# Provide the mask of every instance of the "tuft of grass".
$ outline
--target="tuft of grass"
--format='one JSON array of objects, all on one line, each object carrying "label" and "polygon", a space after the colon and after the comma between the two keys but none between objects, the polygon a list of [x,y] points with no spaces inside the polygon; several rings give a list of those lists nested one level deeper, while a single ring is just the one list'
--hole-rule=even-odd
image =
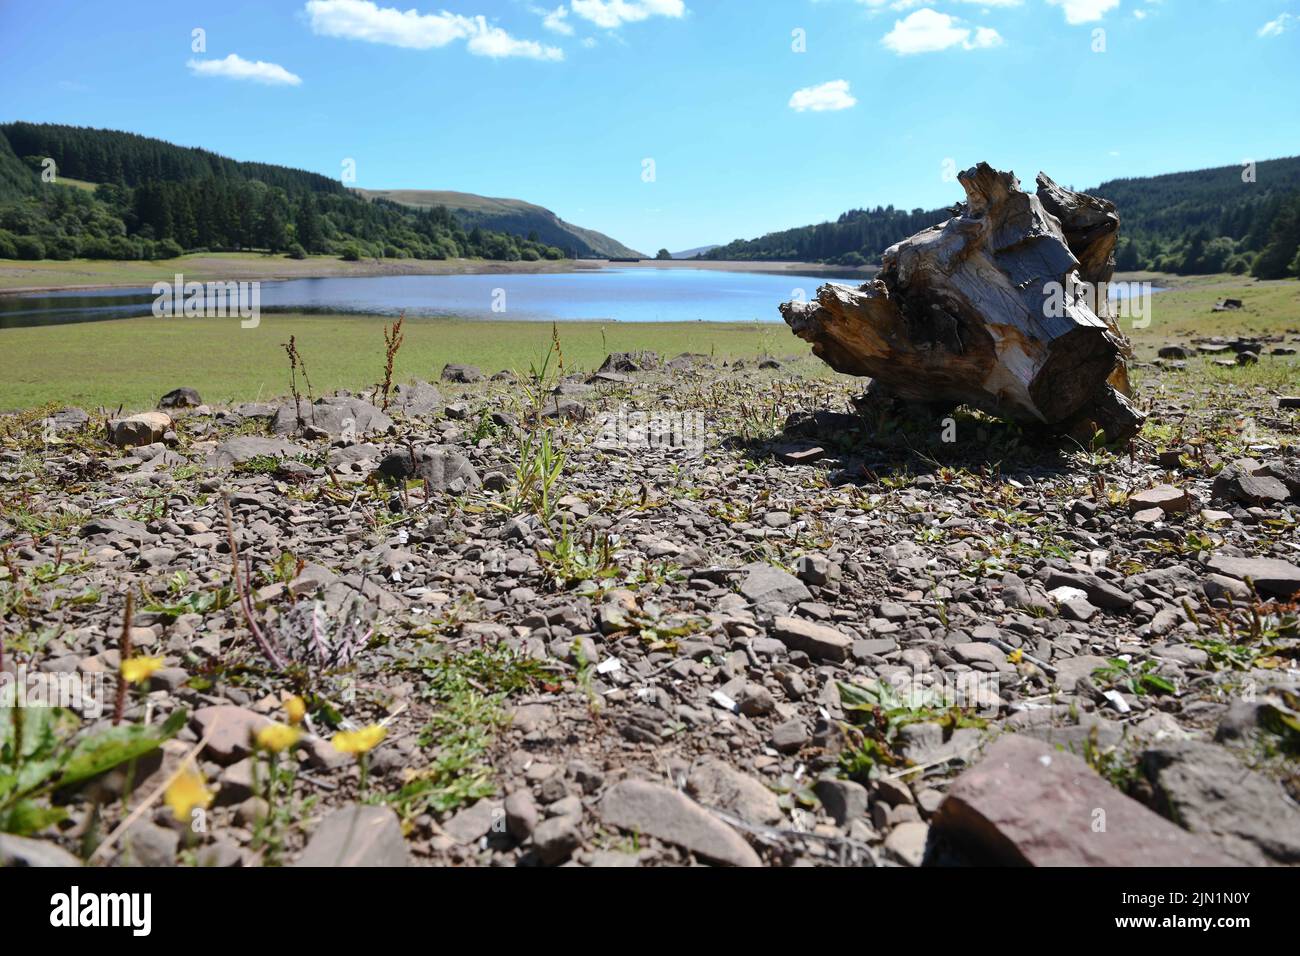
[{"label": "tuft of grass", "polygon": [[500,730],[509,722],[505,702],[511,697],[553,677],[539,662],[521,656],[502,644],[461,653],[450,651],[414,666],[422,673],[424,695],[430,698],[435,711],[419,737],[421,746],[431,751],[430,761],[422,768],[409,770],[403,786],[387,799],[407,821],[425,811],[444,813],[496,793],[496,785],[488,757]]}]

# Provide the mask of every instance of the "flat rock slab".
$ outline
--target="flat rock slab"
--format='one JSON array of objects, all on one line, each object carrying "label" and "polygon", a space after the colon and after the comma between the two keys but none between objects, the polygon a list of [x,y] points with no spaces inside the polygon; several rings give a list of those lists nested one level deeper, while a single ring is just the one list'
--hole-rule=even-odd
[{"label": "flat rock slab", "polygon": [[332,812],[323,819],[300,856],[293,865],[297,867],[404,867],[409,865],[409,854],[396,813],[386,807],[353,805]]},{"label": "flat rock slab", "polygon": [[78,867],[83,864],[77,857],[51,842],[0,833],[0,869],[12,867],[16,868],[37,867]]},{"label": "flat rock slab", "polygon": [[1277,597],[1288,598],[1300,591],[1300,567],[1279,559],[1233,557],[1222,555],[1214,555],[1207,564],[1211,571],[1240,580],[1251,579],[1259,591]]},{"label": "flat rock slab", "polygon": [[206,463],[209,467],[222,468],[230,468],[259,457],[289,458],[306,454],[306,449],[287,440],[253,436],[241,436],[222,442],[209,456]]},{"label": "flat rock slab", "polygon": [[299,418],[305,429],[313,429],[334,439],[350,439],[388,433],[396,429],[391,418],[369,403],[355,397],[324,397],[311,404],[301,398],[296,405],[292,402],[279,406],[271,423],[272,433],[281,435],[296,434],[299,430]]},{"label": "flat rock slab", "polygon": [[989,747],[981,761],[956,778],[932,823],[932,833],[957,847],[974,862],[989,865],[1074,866],[1238,866],[1238,862],[1118,791],[1078,758],[1029,737],[1013,734],[1004,736]]},{"label": "flat rock slab", "polygon": [[753,604],[775,602],[794,604],[812,599],[811,593],[800,580],[787,572],[764,563],[757,563],[744,567],[747,574],[740,587],[740,593]]},{"label": "flat rock slab", "polygon": [[687,785],[694,797],[702,804],[726,811],[751,823],[773,825],[781,822],[784,818],[777,796],[760,781],[743,773],[720,760],[706,759],[691,771]]},{"label": "flat rock slab", "polygon": [[1189,740],[1165,742],[1143,753],[1143,768],[1171,813],[1185,828],[1218,844],[1227,853],[1251,865],[1300,864],[1300,811],[1287,797],[1280,783],[1247,768],[1224,746]]},{"label": "flat rock slab", "polygon": [[1139,512],[1149,509],[1159,509],[1164,513],[1184,512],[1189,511],[1192,505],[1192,499],[1186,491],[1171,485],[1163,484],[1150,489],[1133,494],[1129,500],[1130,511]]},{"label": "flat rock slab", "polygon": [[833,627],[794,617],[777,617],[773,623],[772,634],[789,648],[806,652],[812,659],[842,661],[847,660],[853,644],[853,639]]},{"label": "flat rock slab", "polygon": [[407,416],[423,416],[435,413],[443,404],[443,398],[437,387],[417,379],[413,383],[396,385],[390,407]]},{"label": "flat rock slab", "polygon": [[706,860],[723,865],[753,867],[762,866],[759,856],[734,829],[679,792],[661,785],[629,778],[608,789],[601,801],[599,812],[603,824],[631,832],[648,835],[683,848]]}]

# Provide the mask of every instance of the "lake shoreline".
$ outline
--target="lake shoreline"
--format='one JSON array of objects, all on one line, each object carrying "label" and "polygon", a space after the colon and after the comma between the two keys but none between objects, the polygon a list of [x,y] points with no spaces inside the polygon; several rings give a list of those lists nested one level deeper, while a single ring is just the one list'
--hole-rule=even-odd
[{"label": "lake shoreline", "polygon": [[[147,287],[158,281],[171,281],[178,272],[195,281],[248,281],[275,282],[313,278],[360,278],[401,276],[561,274],[627,268],[706,270],[748,273],[853,276],[868,281],[878,271],[877,267],[851,268],[820,263],[693,260],[562,260],[516,261],[457,259],[445,260],[372,260],[349,262],[330,256],[315,256],[302,260],[243,253],[191,254],[174,259],[149,262],[106,260],[16,260],[0,263],[0,296]],[[20,285],[5,285],[8,281],[38,278],[44,272],[60,280]],[[89,282],[69,281],[73,277],[97,277]]]}]

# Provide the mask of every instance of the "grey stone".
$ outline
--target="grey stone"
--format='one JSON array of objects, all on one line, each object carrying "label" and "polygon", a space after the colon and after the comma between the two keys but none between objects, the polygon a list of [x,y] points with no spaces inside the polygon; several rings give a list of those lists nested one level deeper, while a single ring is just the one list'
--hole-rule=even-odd
[{"label": "grey stone", "polygon": [[582,844],[574,819],[570,816],[562,815],[552,817],[538,824],[532,834],[534,846],[539,858],[544,864],[553,865],[563,862]]},{"label": "grey stone", "polygon": [[391,480],[400,481],[412,479],[427,481],[433,491],[458,493],[481,485],[481,479],[471,463],[463,454],[451,447],[432,446],[415,451],[414,462],[410,451],[401,451],[390,454],[381,461],[377,469],[378,473]]},{"label": "grey stone", "polygon": [[162,396],[158,402],[159,408],[173,408],[196,407],[203,404],[201,397],[194,388],[182,387],[170,391]]},{"label": "grey stone", "polygon": [[776,602],[791,605],[811,600],[812,596],[805,585],[791,574],[765,563],[757,563],[746,567],[747,574],[740,587],[740,593],[754,605]]},{"label": "grey stone", "polygon": [[480,381],[484,378],[480,368],[471,365],[453,364],[446,364],[443,369],[440,376],[443,381],[462,384],[468,384]]},{"label": "grey stone", "polygon": [[227,468],[260,457],[290,458],[306,455],[306,449],[287,440],[253,436],[240,436],[228,440],[218,445],[213,453],[208,456],[207,463],[208,467]]},{"label": "grey stone", "polygon": [[399,384],[394,387],[390,408],[408,417],[419,417],[435,413],[444,401],[437,387],[423,381],[417,380],[407,384]]},{"label": "grey stone", "polygon": [[140,820],[132,825],[121,838],[122,846],[119,861],[146,867],[169,867],[175,864],[181,836],[177,831],[159,826],[146,820]]},{"label": "grey stone", "polygon": [[0,833],[0,868],[55,867],[77,867],[82,865],[81,860],[52,842],[34,839],[8,834]]},{"label": "grey stone", "polygon": [[772,634],[793,650],[801,650],[815,659],[837,661],[847,660],[854,639],[830,626],[815,623],[802,618],[779,617],[774,620]]},{"label": "grey stone", "polygon": [[813,789],[826,811],[839,826],[847,826],[851,821],[865,817],[869,803],[869,794],[865,787],[853,781],[828,778],[818,779]]},{"label": "grey stone", "polygon": [[1143,768],[1172,819],[1191,832],[1212,840],[1230,855],[1253,865],[1270,863],[1292,865],[1300,863],[1300,813],[1277,782],[1243,765],[1231,751],[1221,745],[1188,740],[1166,742],[1143,753]]},{"label": "grey stone", "polygon": [[324,434],[332,440],[342,438],[356,438],[389,433],[396,428],[392,419],[370,403],[354,397],[322,397],[312,404],[301,398],[296,407],[292,401],[278,407],[271,424],[272,433],[281,435],[296,434],[299,430],[299,418],[304,429]]},{"label": "grey stone", "polygon": [[447,835],[456,842],[463,845],[472,844],[490,832],[496,821],[504,812],[502,804],[494,800],[482,799],[471,806],[461,810],[443,824],[442,828]]},{"label": "grey stone", "polygon": [[293,865],[297,867],[404,867],[410,865],[409,852],[396,814],[387,807],[354,804],[331,812],[321,821],[301,854]]},{"label": "grey stone", "polygon": [[680,846],[706,860],[725,865],[742,866],[761,866],[761,860],[745,840],[732,828],[682,794],[661,785],[629,778],[609,788],[600,802],[600,818],[605,825],[635,833],[644,834]]},{"label": "grey stone", "polygon": [[687,785],[688,792],[701,804],[726,811],[749,822],[770,825],[780,823],[784,818],[777,796],[762,783],[719,760],[708,758],[692,768]]},{"label": "grey stone", "polygon": [[527,790],[521,788],[508,795],[505,800],[504,807],[508,832],[518,840],[525,840],[531,835],[539,820],[540,814],[531,793]]},{"label": "grey stone", "polygon": [[1282,598],[1289,598],[1300,591],[1300,567],[1279,559],[1233,557],[1216,553],[1208,562],[1209,570],[1239,580],[1251,580],[1260,592]]}]

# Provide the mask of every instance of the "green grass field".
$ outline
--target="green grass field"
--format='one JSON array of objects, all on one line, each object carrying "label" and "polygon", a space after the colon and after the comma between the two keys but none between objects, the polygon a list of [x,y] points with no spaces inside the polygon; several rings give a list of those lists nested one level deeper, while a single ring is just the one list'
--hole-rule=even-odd
[{"label": "green grass field", "polygon": [[[1152,281],[1154,286],[1173,285],[1168,291],[1152,296],[1150,323],[1144,328],[1135,328],[1131,321],[1122,321],[1123,331],[1132,338],[1141,356],[1147,350],[1153,351],[1161,345],[1186,340],[1195,336],[1272,335],[1282,333],[1300,334],[1300,280],[1259,281],[1234,276],[1172,277],[1148,274],[1123,277]],[[1241,299],[1244,307],[1237,311],[1214,312],[1214,306],[1225,298]]]},{"label": "green grass field", "polygon": [[[282,346],[293,335],[318,395],[339,388],[366,389],[382,379],[384,359],[383,319],[376,317],[269,314],[256,329],[242,329],[237,319],[131,319],[62,326],[0,329],[0,409],[18,409],[53,402],[136,410],[153,407],[161,395],[175,387],[192,386],[210,403],[266,398],[288,393],[288,361]],[[609,352],[651,348],[667,356],[689,351],[729,358],[767,353],[800,355],[807,349],[781,326],[748,324],[566,322],[559,325],[562,351],[568,366],[594,370]],[[434,381],[448,362],[479,365],[487,375],[505,369],[524,371],[544,356],[551,340],[551,324],[539,322],[493,322],[408,317],[404,325],[405,341],[395,364],[395,380],[423,379]]]},{"label": "green grass field", "polygon": [[[266,314],[257,329],[242,329],[236,319],[132,319],[60,326],[0,330],[0,409],[26,408],[49,402],[134,409],[151,408],[165,391],[182,386],[194,387],[210,402],[266,398],[287,393],[287,360],[281,345],[294,335],[317,392],[368,388],[383,377],[383,320],[378,317]],[[1150,359],[1160,345],[1202,335],[1300,333],[1300,281],[1260,282],[1225,276],[1173,280],[1155,275],[1156,285],[1177,281],[1177,289],[1154,296],[1150,325],[1140,329],[1125,321],[1123,330],[1134,338],[1138,359]],[[780,324],[634,323],[565,322],[559,325],[563,352],[570,367],[593,370],[609,351],[653,349],[667,356],[689,351],[725,358],[807,354],[807,347]],[[406,340],[396,362],[396,380],[436,379],[444,363],[478,364],[488,374],[507,368],[524,371],[544,354],[552,335],[549,323],[410,318],[405,324]],[[1300,366],[1293,360],[1268,359],[1256,370],[1208,370],[1214,376],[1267,376],[1270,386],[1293,391],[1300,387]],[[1241,311],[1214,313],[1213,305],[1225,297],[1241,298],[1246,306]],[[119,272],[138,264],[108,263]]]}]

